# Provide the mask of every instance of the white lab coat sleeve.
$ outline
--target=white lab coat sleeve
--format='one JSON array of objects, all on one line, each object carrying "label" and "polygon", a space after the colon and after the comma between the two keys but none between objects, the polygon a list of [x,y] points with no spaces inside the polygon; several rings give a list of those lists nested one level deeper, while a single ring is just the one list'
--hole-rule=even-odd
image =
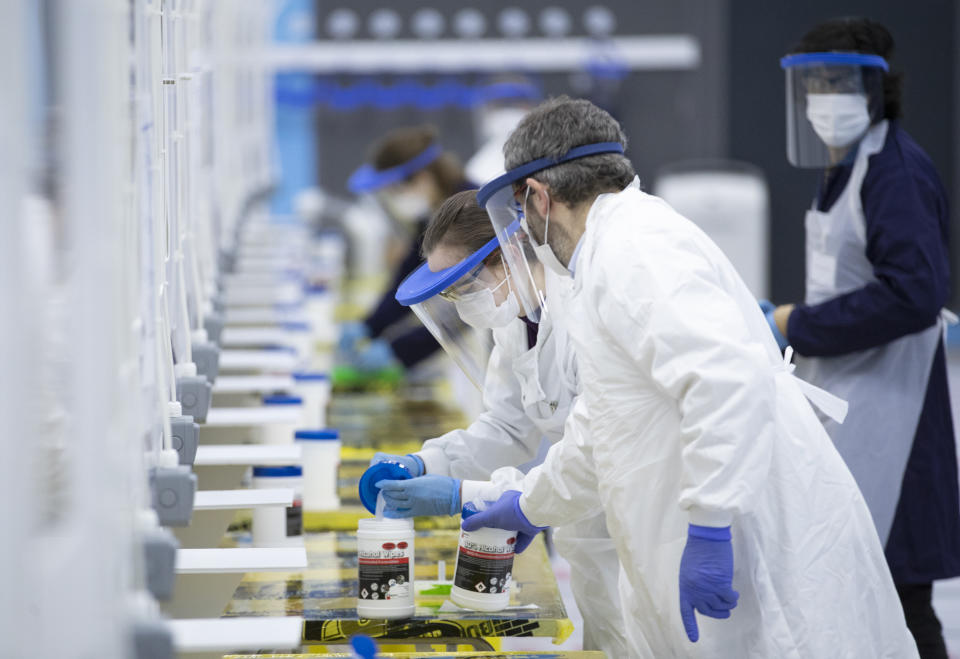
[{"label": "white lab coat sleeve", "polygon": [[[674,400],[679,417],[679,441],[683,443],[679,505],[689,511],[691,523],[715,526],[728,526],[734,516],[749,511],[765,484],[772,456],[777,400],[775,373],[762,342],[751,335],[744,314],[754,310],[742,309],[729,291],[740,284],[720,253],[694,239],[686,240],[654,231],[653,235],[632,233],[627,240],[607,241],[617,258],[607,257],[594,263],[601,273],[597,290],[598,317],[613,341],[637,367],[640,391],[645,380]],[[678,441],[665,436],[663,441]]]},{"label": "white lab coat sleeve", "polygon": [[511,369],[511,360],[501,346],[495,344],[491,352],[484,381],[483,399],[485,410],[468,428],[451,431],[440,437],[426,441],[417,455],[423,460],[427,473],[445,475],[463,479],[485,480],[499,467],[522,464],[536,457],[541,435],[523,408],[519,381]]},{"label": "white lab coat sleeve", "polygon": [[589,438],[587,408],[581,395],[576,400],[566,422],[562,439],[551,447],[542,465],[532,468],[522,482],[520,506],[530,522],[538,526],[554,526],[574,523],[598,512],[601,508],[596,475]]}]

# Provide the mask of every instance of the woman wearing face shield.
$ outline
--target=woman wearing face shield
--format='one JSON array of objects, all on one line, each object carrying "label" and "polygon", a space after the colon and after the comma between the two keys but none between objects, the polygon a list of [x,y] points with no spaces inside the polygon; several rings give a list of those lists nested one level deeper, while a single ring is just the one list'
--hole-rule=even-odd
[{"label": "woman wearing face shield", "polygon": [[409,249],[393,275],[391,284],[372,312],[362,321],[344,324],[338,348],[356,368],[368,372],[382,369],[397,361],[408,369],[435,353],[439,345],[425,328],[387,332],[409,316],[409,310],[396,302],[393,295],[397,287],[420,263],[420,246],[424,230],[431,213],[451,194],[468,186],[461,166],[455,156],[442,150],[436,130],[430,126],[399,128],[388,134],[374,147],[370,163],[363,165],[354,172],[348,182],[349,189],[356,194],[372,193],[394,221],[398,222],[410,237]]},{"label": "woman wearing face shield", "polygon": [[781,348],[791,345],[798,355],[797,375],[849,401],[849,414],[842,426],[826,419],[825,426],[862,490],[876,525],[910,627],[923,657],[947,657],[940,624],[931,605],[932,581],[960,576],[960,501],[954,433],[947,381],[942,308],[949,296],[948,223],[947,195],[930,159],[900,125],[900,76],[889,71],[894,39],[882,25],[866,19],[838,19],[814,27],[781,63],[787,75],[788,158],[794,166],[824,169],[813,207],[806,214],[806,295],[803,303],[764,308]]},{"label": "woman wearing face shield", "polygon": [[[410,306],[453,359],[482,390],[485,410],[470,426],[427,441],[419,452],[404,456],[377,454],[371,464],[387,460],[399,461],[414,474],[413,480],[377,482],[384,496],[387,516],[456,515],[464,504],[477,500],[494,501],[506,490],[518,488],[524,476],[516,467],[534,458],[542,437],[554,443],[578,429],[570,414],[579,381],[574,357],[566,329],[549,310],[551,305],[562,305],[571,288],[572,280],[555,276],[539,264],[518,224],[510,228],[510,243],[501,248],[487,214],[478,205],[474,190],[455,194],[440,207],[426,230],[422,249],[428,261],[405,280],[396,293],[399,301]],[[573,590],[584,619],[584,646],[589,649],[603,649],[610,657],[629,656],[622,629],[617,590],[619,563],[602,514],[592,513],[577,523],[555,529],[555,547],[571,564]],[[525,264],[530,276],[519,282],[507,274],[506,261]],[[477,347],[492,329],[493,348],[485,364]],[[518,539],[518,550],[531,540],[532,536]]]}]

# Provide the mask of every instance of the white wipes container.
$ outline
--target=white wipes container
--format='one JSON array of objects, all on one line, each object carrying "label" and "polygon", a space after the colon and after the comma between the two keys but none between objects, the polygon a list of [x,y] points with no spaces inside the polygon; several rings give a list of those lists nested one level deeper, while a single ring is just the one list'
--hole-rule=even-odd
[{"label": "white wipes container", "polygon": [[283,406],[295,411],[297,418],[291,418],[291,423],[272,423],[262,427],[260,434],[262,443],[275,445],[282,444],[293,444],[295,431],[304,426],[304,414],[303,399],[298,396],[277,395],[263,397],[262,402],[264,406]]},{"label": "white wipes container", "polygon": [[324,285],[312,285],[306,288],[306,301],[305,305],[307,316],[310,320],[314,340],[320,343],[327,344],[335,343],[337,339],[337,331],[338,327],[334,319],[335,311],[335,298],[331,291]]},{"label": "white wipes container", "polygon": [[337,429],[326,429],[322,430],[298,430],[295,434],[295,440],[302,448],[302,458],[304,479],[303,502],[305,510],[333,510],[339,508],[338,479],[341,443]]},{"label": "white wipes container", "polygon": [[331,394],[331,383],[328,373],[316,371],[299,371],[292,373],[294,384],[294,393],[303,400],[304,422],[303,427],[310,428],[326,428],[326,414]]},{"label": "white wipes container", "polygon": [[414,595],[414,525],[412,519],[368,518],[359,520],[357,536],[358,544],[358,589],[357,612],[361,619],[395,619],[411,617],[415,612]]},{"label": "white wipes container", "polygon": [[311,323],[307,322],[287,321],[280,324],[281,328],[285,331],[289,341],[289,345],[295,349],[296,353],[301,360],[309,360],[312,353],[313,341]]},{"label": "white wipes container", "polygon": [[[488,612],[499,611],[509,606],[511,578],[515,554],[516,532],[490,528],[482,528],[471,532],[461,530],[453,585],[451,589],[451,600],[460,607]],[[474,504],[469,504],[462,509],[462,517],[466,518],[478,512]]]},{"label": "white wipes container", "polygon": [[257,507],[253,509],[252,523],[253,527],[253,546],[258,547],[276,547],[303,546],[302,492],[303,486],[303,472],[301,466],[253,466],[253,487],[260,489],[289,488],[294,489],[294,499],[291,506],[285,508],[277,506]]}]

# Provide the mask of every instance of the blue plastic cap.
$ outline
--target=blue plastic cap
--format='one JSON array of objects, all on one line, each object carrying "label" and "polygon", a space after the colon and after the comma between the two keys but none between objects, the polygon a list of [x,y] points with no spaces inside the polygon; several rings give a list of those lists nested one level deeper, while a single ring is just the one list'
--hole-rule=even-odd
[{"label": "blue plastic cap", "polygon": [[276,395],[262,397],[262,401],[264,405],[301,405],[303,402],[302,398],[296,396]]},{"label": "blue plastic cap", "polygon": [[297,382],[325,381],[329,379],[329,375],[327,373],[319,372],[292,372],[292,378]]},{"label": "blue plastic cap", "polygon": [[472,516],[479,513],[481,511],[476,510],[472,502],[469,502],[462,507],[462,519],[467,519]]},{"label": "blue plastic cap", "polygon": [[383,480],[405,480],[413,477],[409,470],[399,462],[393,461],[384,461],[371,466],[362,475],[359,482],[359,495],[361,502],[370,513],[376,513],[376,503],[379,490],[374,484]]},{"label": "blue plastic cap", "polygon": [[298,477],[302,476],[302,467],[297,465],[289,466],[253,466],[253,477]]},{"label": "blue plastic cap", "polygon": [[295,431],[295,439],[302,440],[335,440],[339,439],[339,431],[336,429],[324,429],[322,430],[299,430]]},{"label": "blue plastic cap", "polygon": [[358,634],[350,638],[350,646],[355,654],[362,659],[376,659],[377,647],[376,642],[369,636]]}]

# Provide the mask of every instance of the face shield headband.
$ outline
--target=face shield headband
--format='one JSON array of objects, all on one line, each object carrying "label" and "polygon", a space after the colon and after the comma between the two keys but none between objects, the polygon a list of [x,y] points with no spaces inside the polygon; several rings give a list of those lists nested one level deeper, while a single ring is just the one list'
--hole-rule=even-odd
[{"label": "face shield headband", "polygon": [[442,154],[442,148],[440,144],[435,142],[413,158],[399,165],[382,170],[378,170],[368,163],[361,166],[350,176],[347,183],[348,189],[355,194],[374,191],[406,180],[432,163]]}]

